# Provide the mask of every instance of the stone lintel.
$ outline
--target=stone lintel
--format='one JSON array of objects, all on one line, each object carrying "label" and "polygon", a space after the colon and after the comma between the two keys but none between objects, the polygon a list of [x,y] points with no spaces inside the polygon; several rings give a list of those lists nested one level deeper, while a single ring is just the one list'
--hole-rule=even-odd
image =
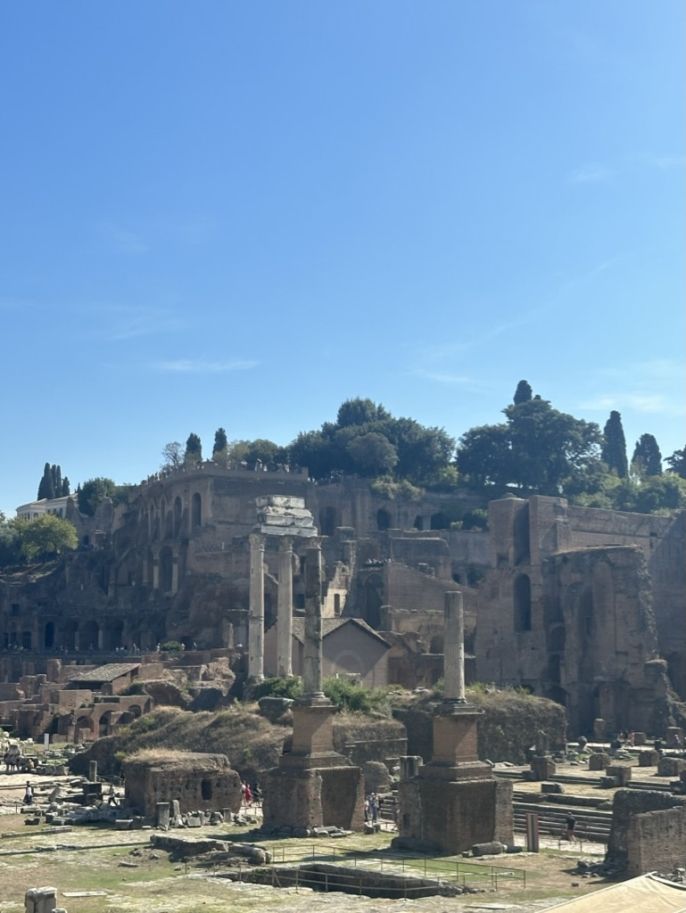
[{"label": "stone lintel", "polygon": [[346,758],[335,751],[312,754],[303,754],[292,752],[282,755],[279,760],[279,769],[291,771],[297,776],[297,771],[307,771],[326,770],[352,766]]}]

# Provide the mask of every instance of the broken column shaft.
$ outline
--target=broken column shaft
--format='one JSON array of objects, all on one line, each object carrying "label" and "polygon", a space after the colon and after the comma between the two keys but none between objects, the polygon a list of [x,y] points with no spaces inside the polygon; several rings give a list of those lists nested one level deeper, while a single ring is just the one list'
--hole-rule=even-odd
[{"label": "broken column shaft", "polygon": [[466,703],[465,692],[464,659],[464,618],[462,593],[457,591],[450,591],[445,593],[444,612],[444,700],[449,703],[462,704]]},{"label": "broken column shaft", "polygon": [[305,565],[305,623],[303,663],[303,687],[305,700],[322,700],[324,697],[322,689],[322,577],[321,548],[317,546],[307,549]]}]

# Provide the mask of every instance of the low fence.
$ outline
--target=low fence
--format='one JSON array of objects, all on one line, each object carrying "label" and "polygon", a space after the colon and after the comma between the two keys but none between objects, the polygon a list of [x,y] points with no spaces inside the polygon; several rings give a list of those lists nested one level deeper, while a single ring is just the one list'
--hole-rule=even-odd
[{"label": "low fence", "polygon": [[351,850],[342,847],[313,844],[310,849],[286,844],[267,846],[272,856],[272,867],[278,868],[279,864],[317,862],[332,862],[379,873],[414,875],[460,885],[487,886],[497,889],[500,879],[519,880],[526,888],[526,874],[524,870],[495,865],[448,859],[441,857],[414,856]]}]

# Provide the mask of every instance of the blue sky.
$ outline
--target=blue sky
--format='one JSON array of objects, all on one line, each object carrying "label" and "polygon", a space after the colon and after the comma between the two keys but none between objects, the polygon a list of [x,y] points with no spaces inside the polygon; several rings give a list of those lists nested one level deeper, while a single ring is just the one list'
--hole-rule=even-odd
[{"label": "blue sky", "polygon": [[219,425],[233,438],[269,437],[281,443],[334,417],[340,401],[359,394],[458,436],[473,425],[497,421],[521,377],[560,409],[603,424],[612,408],[620,409],[630,447],[643,431],[655,434],[665,455],[684,445],[684,5],[678,0],[535,0],[190,2],[19,2],[0,7],[0,333],[3,369],[0,510],[34,498],[44,462],[59,463],[74,484],[99,474],[134,483],[157,469],[163,444],[197,432],[208,450]]}]

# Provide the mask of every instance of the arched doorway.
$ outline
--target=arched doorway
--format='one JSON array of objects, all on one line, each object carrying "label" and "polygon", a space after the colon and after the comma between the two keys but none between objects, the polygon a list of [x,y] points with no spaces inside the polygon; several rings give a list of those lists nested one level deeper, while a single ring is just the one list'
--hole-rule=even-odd
[{"label": "arched doorway", "polygon": [[112,730],[112,711],[107,711],[101,715],[98,726],[99,736],[101,738],[110,735]]},{"label": "arched doorway", "polygon": [[320,511],[319,519],[320,523],[320,531],[323,536],[334,536],[337,524],[337,514],[336,509],[332,506],[327,506]]},{"label": "arched doorway", "polygon": [[183,510],[181,498],[177,496],[174,502],[174,536],[178,537],[181,531]]},{"label": "arched doorway", "polygon": [[80,636],[79,641],[81,650],[95,650],[99,648],[99,637],[100,629],[98,623],[94,621],[88,621],[83,624],[80,630]]},{"label": "arched doorway", "polygon": [[173,554],[171,548],[165,546],[160,553],[160,587],[163,592],[170,592],[172,588],[173,576]]},{"label": "arched doorway", "polygon": [[377,529],[380,531],[384,531],[388,530],[391,526],[391,518],[390,514],[387,510],[380,508],[377,512],[376,518],[377,524]]}]

